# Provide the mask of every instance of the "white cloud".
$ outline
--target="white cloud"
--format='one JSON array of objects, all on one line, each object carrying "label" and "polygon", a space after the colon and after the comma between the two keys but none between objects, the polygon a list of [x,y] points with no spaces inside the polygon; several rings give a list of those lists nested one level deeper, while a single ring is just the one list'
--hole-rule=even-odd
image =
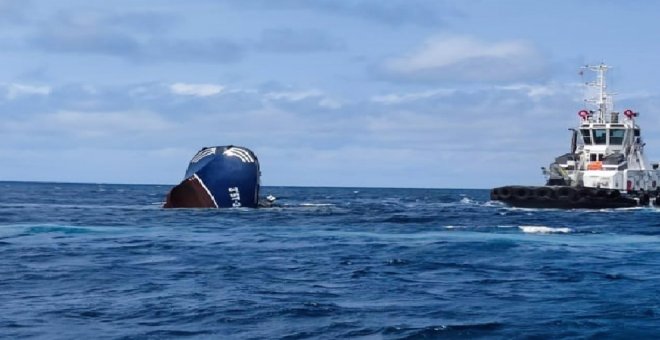
[{"label": "white cloud", "polygon": [[409,56],[391,61],[390,64],[392,68],[405,72],[417,71],[432,68],[442,67],[455,64],[468,59],[487,57],[503,58],[512,57],[529,53],[529,47],[524,45],[519,42],[487,43],[476,40],[472,38],[459,36],[452,36],[454,37],[434,38],[427,41],[423,48]]},{"label": "white cloud", "polygon": [[328,98],[324,98],[319,101],[319,106],[330,109],[338,109],[342,107],[342,103],[337,100]]},{"label": "white cloud", "polygon": [[171,136],[176,123],[167,120],[158,114],[150,111],[131,110],[119,111],[98,111],[92,112],[63,110],[50,113],[41,113],[30,115],[15,115],[0,121],[0,132],[6,145],[12,145],[19,149],[34,147],[39,148],[53,148],[60,152],[66,149],[83,145],[87,147],[114,148],[150,148],[155,146],[170,145],[164,136]]},{"label": "white cloud", "polygon": [[259,91],[255,89],[243,88],[231,88],[226,91],[226,93],[233,94],[255,94],[259,93]]},{"label": "white cloud", "polygon": [[175,94],[180,95],[185,95],[201,97],[206,97],[216,95],[222,92],[226,88],[220,85],[214,84],[201,84],[179,83],[175,83],[170,86],[170,91]]},{"label": "white cloud", "polygon": [[20,96],[29,95],[41,95],[45,96],[50,95],[51,91],[52,91],[51,87],[47,86],[38,86],[19,84],[9,84],[7,87],[7,99],[11,100],[16,98]]},{"label": "white cloud", "polygon": [[554,95],[559,91],[555,86],[549,85],[523,84],[513,84],[511,85],[499,86],[499,88],[503,90],[522,91],[526,93],[529,98],[537,100],[543,97],[546,97]]},{"label": "white cloud", "polygon": [[523,41],[486,42],[467,36],[455,36],[448,35],[432,37],[425,42],[420,48],[406,55],[388,60],[384,64],[383,68],[386,74],[403,79],[418,81],[456,80],[469,81],[509,81],[538,75],[543,68],[545,63],[537,50],[530,44]]},{"label": "white cloud", "polygon": [[24,122],[14,124],[13,129],[15,132],[22,131],[27,133],[32,132],[54,134],[61,133],[86,138],[116,137],[121,134],[133,134],[147,132],[161,131],[170,128],[171,124],[155,113],[142,111],[96,112],[60,111],[54,113],[41,115],[36,117],[28,123]]},{"label": "white cloud", "polygon": [[308,89],[310,90],[289,91],[269,92],[262,95],[268,100],[277,100],[291,102],[297,102],[308,99],[313,98],[318,98],[317,105],[323,108],[335,110],[340,108],[344,105],[338,100],[327,97],[324,92],[314,89]]},{"label": "white cloud", "polygon": [[312,90],[294,91],[272,92],[266,93],[265,96],[267,99],[276,100],[283,100],[295,102],[296,101],[300,101],[309,98],[315,97],[319,97],[323,95],[323,92],[313,89]]},{"label": "white cloud", "polygon": [[369,99],[373,102],[387,105],[390,104],[397,104],[401,103],[414,101],[439,96],[449,96],[455,93],[457,91],[453,89],[436,89],[434,90],[430,90],[418,92],[410,93],[406,93],[400,94],[394,93],[385,95],[381,95],[373,96]]}]

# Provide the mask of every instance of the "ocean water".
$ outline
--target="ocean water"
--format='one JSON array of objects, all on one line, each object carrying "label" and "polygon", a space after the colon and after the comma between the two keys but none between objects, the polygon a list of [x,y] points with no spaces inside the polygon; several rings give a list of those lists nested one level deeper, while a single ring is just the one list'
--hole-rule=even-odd
[{"label": "ocean water", "polygon": [[159,208],[169,186],[0,182],[0,338],[91,339],[150,339],[175,338],[226,339],[281,339],[558,338],[657,338],[660,333],[660,210],[649,208],[593,211],[585,210],[564,211],[509,208],[488,200],[488,190],[321,188],[265,187],[263,193],[278,196],[278,206],[270,209],[190,210],[166,210]]}]

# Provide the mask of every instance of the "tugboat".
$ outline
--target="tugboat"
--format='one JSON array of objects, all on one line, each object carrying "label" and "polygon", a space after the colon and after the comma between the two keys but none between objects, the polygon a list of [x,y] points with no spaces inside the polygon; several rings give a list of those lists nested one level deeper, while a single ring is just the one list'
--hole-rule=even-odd
[{"label": "tugboat", "polygon": [[585,84],[597,90],[598,96],[585,102],[595,104],[595,110],[582,109],[578,113],[579,125],[572,129],[571,152],[557,157],[554,162],[542,170],[547,180],[545,186],[505,186],[492,189],[490,193],[491,200],[500,201],[515,207],[572,209],[581,208],[593,209],[618,208],[653,205],[660,205],[660,192],[658,187],[660,175],[658,163],[650,164],[644,154],[644,143],[641,136],[641,130],[635,120],[640,114],[630,109],[625,110],[622,117],[619,112],[614,111],[612,94],[606,92],[607,87],[605,76],[610,67],[604,64],[584,66],[584,69],[596,72],[596,81]]},{"label": "tugboat", "polygon": [[[259,200],[260,180],[260,171],[258,159],[252,151],[244,147],[230,145],[226,146],[205,147],[197,152],[190,162],[182,182],[171,190],[167,196],[164,208],[208,208],[247,207],[254,208],[264,204]],[[267,206],[274,201],[274,197],[268,196],[265,202]]]}]

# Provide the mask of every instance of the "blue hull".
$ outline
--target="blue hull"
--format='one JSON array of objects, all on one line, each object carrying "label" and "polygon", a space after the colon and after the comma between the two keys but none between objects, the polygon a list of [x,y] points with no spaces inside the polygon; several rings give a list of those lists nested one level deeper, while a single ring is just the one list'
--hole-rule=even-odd
[{"label": "blue hull", "polygon": [[202,208],[257,207],[259,202],[260,172],[258,159],[251,150],[244,147],[226,146],[208,147],[201,149],[190,162],[183,181],[171,190],[166,199],[165,208]]}]

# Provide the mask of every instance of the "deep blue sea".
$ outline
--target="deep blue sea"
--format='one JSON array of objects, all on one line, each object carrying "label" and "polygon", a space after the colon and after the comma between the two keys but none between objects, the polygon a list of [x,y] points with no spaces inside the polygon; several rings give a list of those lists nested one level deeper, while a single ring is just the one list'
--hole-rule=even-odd
[{"label": "deep blue sea", "polygon": [[584,210],[563,211],[510,208],[488,200],[488,190],[323,188],[265,187],[261,193],[278,196],[277,207],[260,209],[164,209],[160,208],[169,186],[0,182],[0,338],[89,339],[156,339],[179,338],[222,339],[393,339],[443,338],[657,338],[660,334],[660,210],[651,208],[594,211]]}]

